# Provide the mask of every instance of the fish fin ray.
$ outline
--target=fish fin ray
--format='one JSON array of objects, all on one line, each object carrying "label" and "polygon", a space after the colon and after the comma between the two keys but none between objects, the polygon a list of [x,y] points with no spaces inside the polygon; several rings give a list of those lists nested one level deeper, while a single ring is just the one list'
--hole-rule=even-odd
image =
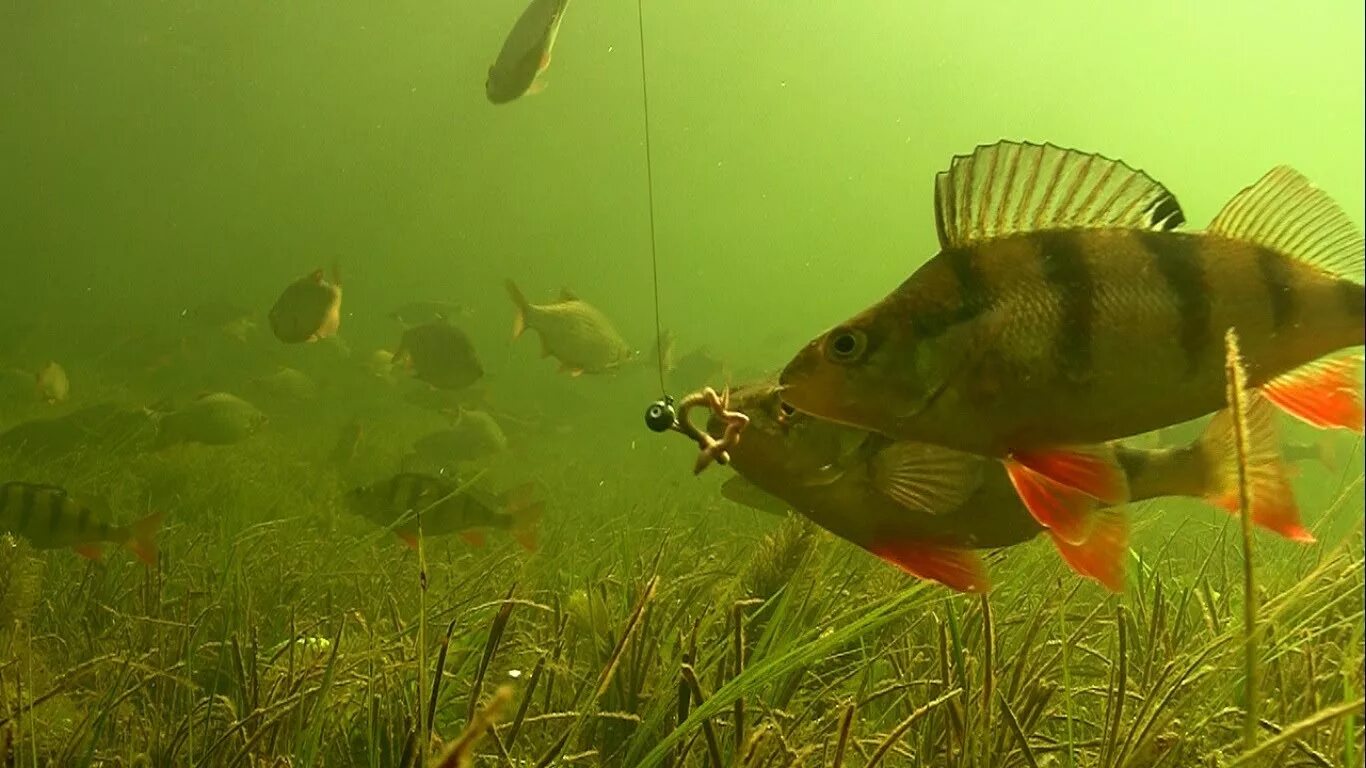
[{"label": "fish fin ray", "polygon": [[530,306],[524,295],[516,284],[510,279],[505,279],[505,287],[516,308],[516,314],[514,318],[512,336],[513,340],[518,339],[525,332],[527,325],[526,321]]},{"label": "fish fin ray", "polygon": [[1206,231],[1232,238],[1252,242],[1336,277],[1360,284],[1366,281],[1362,271],[1366,263],[1366,241],[1348,215],[1328,194],[1314,186],[1307,178],[1288,166],[1277,166],[1233,197],[1209,224]]},{"label": "fish fin ray", "polygon": [[914,541],[889,541],[869,548],[872,553],[916,577],[937,582],[957,591],[964,592],[984,593],[990,590],[990,580],[981,557],[971,550],[940,546]]},{"label": "fish fin ray", "polygon": [[1357,354],[1337,358],[1317,360],[1273,379],[1260,387],[1260,392],[1275,405],[1298,419],[1319,428],[1340,428],[1347,429],[1359,435],[1363,433],[1363,399],[1357,373],[1363,363],[1362,355]]},{"label": "fish fin ray", "polygon": [[922,443],[905,441],[891,444],[877,453],[871,464],[874,487],[904,507],[933,515],[946,514],[959,508],[980,485],[980,460],[973,455]]},{"label": "fish fin ray", "polygon": [[[1253,523],[1293,541],[1312,542],[1315,538],[1303,525],[1287,467],[1281,455],[1274,409],[1268,399],[1249,391],[1244,419],[1248,429],[1245,454],[1250,505]],[[1205,499],[1210,503],[1233,514],[1239,511],[1237,448],[1230,411],[1224,410],[1214,416],[1199,439],[1199,445],[1210,467],[1214,468],[1209,477],[1210,488],[1205,489]]]},{"label": "fish fin ray", "polygon": [[528,482],[514,488],[505,493],[503,499],[503,507],[511,519],[511,535],[526,551],[533,552],[537,550],[539,543],[539,526],[544,513],[544,503],[534,498],[536,484]]},{"label": "fish fin ray", "polygon": [[92,561],[101,559],[103,552],[102,548],[97,544],[86,544],[76,545],[72,547],[73,551],[80,556],[84,558]]},{"label": "fish fin ray", "polygon": [[1095,498],[1074,488],[1062,484],[1015,461],[1006,461],[1006,467],[1008,475],[1021,500],[1037,522],[1063,541],[1073,544],[1081,544],[1090,534],[1098,504]]},{"label": "fish fin ray", "polygon": [[129,527],[129,535],[125,547],[147,566],[154,566],[158,558],[158,547],[155,539],[164,519],[164,513],[159,511],[152,513],[133,523]]},{"label": "fish fin ray", "polygon": [[1098,510],[1093,527],[1085,540],[1075,543],[1068,542],[1053,531],[1048,532],[1060,556],[1076,572],[1095,580],[1113,592],[1123,592],[1125,583],[1125,570],[1129,531],[1128,517],[1121,508],[1112,507]]},{"label": "fish fin ray", "polygon": [[1079,491],[1112,506],[1129,502],[1129,492],[1126,475],[1116,460],[1113,447],[1105,444],[1090,446],[1075,446],[1045,450],[1012,452],[1008,461],[1021,465],[1062,485]]},{"label": "fish fin ray", "polygon": [[1118,160],[1053,145],[1004,141],[977,147],[971,154],[954,158],[948,170],[937,174],[935,185],[935,220],[941,248],[947,249],[1017,233],[1050,229],[1115,228],[1170,230],[1182,225],[1186,219],[1174,195],[1156,180]]}]

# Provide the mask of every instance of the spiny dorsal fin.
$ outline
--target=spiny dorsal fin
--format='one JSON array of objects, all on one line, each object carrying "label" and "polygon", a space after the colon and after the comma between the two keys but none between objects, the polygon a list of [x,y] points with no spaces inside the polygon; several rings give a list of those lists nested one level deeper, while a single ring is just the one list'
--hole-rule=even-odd
[{"label": "spiny dorsal fin", "polygon": [[935,204],[936,224],[941,248],[947,249],[1017,233],[1055,229],[1092,229],[1119,228],[1170,230],[1180,226],[1186,219],[1174,195],[1150,176],[1117,160],[1052,145],[1005,141],[979,147],[970,155],[954,157],[949,169],[936,175]]},{"label": "spiny dorsal fin", "polygon": [[581,299],[572,291],[566,287],[562,287],[560,290],[559,295],[560,300],[565,302],[578,301]]},{"label": "spiny dorsal fin", "polygon": [[1278,166],[1231,199],[1209,225],[1208,231],[1228,237],[1253,242],[1337,277],[1363,284],[1363,266],[1366,262],[1366,244],[1361,233],[1344,212],[1326,193],[1316,187],[1302,175],[1288,166]]}]

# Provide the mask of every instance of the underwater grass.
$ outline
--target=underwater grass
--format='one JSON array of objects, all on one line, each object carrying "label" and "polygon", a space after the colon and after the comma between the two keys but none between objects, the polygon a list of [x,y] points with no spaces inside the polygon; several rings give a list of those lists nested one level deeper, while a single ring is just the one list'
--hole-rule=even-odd
[{"label": "underwater grass", "polygon": [[[318,466],[307,438],[318,426],[303,421],[234,448],[183,447],[152,456],[30,465],[21,457],[0,457],[10,476],[106,488],[129,518],[149,505],[171,511],[158,567],[147,569],[117,552],[89,564],[65,552],[35,553],[21,542],[0,550],[0,575],[9,579],[0,634],[0,738],[16,765],[414,765],[793,766],[1021,766],[1352,765],[1361,751],[1362,546],[1359,453],[1333,486],[1304,485],[1306,517],[1323,544],[1305,548],[1258,535],[1258,579],[1248,590],[1242,541],[1220,533],[1235,522],[1198,504],[1162,501],[1134,508],[1133,575],[1128,593],[1113,597],[1070,573],[1042,541],[991,556],[995,589],[988,598],[960,596],[914,580],[796,519],[754,514],[717,499],[718,468],[691,479],[683,450],[639,451],[610,467],[589,462],[558,469],[574,443],[546,439],[528,449],[527,467],[557,467],[537,474],[549,505],[539,552],[529,555],[496,535],[484,549],[424,535],[420,556],[338,506],[342,477]],[[1246,644],[1247,594],[1257,598],[1255,648]],[[1247,712],[1256,711],[1257,744],[1246,748]],[[1262,686],[1246,686],[1249,657],[1262,672]],[[387,456],[400,451],[378,437],[368,450]],[[516,466],[491,472],[500,484],[517,480]],[[679,483],[642,484],[635,478],[675,476]]]}]

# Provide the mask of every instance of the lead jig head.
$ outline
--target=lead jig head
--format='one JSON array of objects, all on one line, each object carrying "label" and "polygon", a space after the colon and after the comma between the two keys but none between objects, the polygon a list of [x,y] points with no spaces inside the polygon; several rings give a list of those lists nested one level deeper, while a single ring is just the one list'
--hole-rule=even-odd
[{"label": "lead jig head", "polygon": [[652,403],[645,412],[645,422],[652,431],[662,433],[674,427],[677,422],[677,417],[673,398],[668,395]]}]

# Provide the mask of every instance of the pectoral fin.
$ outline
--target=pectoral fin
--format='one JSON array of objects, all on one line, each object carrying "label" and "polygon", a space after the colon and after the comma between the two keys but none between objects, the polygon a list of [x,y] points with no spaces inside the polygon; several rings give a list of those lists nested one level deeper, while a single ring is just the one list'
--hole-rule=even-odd
[{"label": "pectoral fin", "polygon": [[904,441],[889,445],[873,457],[870,468],[873,483],[880,491],[907,508],[931,514],[945,514],[958,509],[979,488],[982,459],[972,455],[923,443]]},{"label": "pectoral fin", "polygon": [[1019,496],[1036,520],[1067,543],[1080,544],[1089,536],[1099,502],[1111,505],[1125,504],[1128,500],[1127,477],[1115,459],[1111,447],[1102,445],[1049,451],[1017,452],[1010,454],[1005,463],[1008,474]]}]

